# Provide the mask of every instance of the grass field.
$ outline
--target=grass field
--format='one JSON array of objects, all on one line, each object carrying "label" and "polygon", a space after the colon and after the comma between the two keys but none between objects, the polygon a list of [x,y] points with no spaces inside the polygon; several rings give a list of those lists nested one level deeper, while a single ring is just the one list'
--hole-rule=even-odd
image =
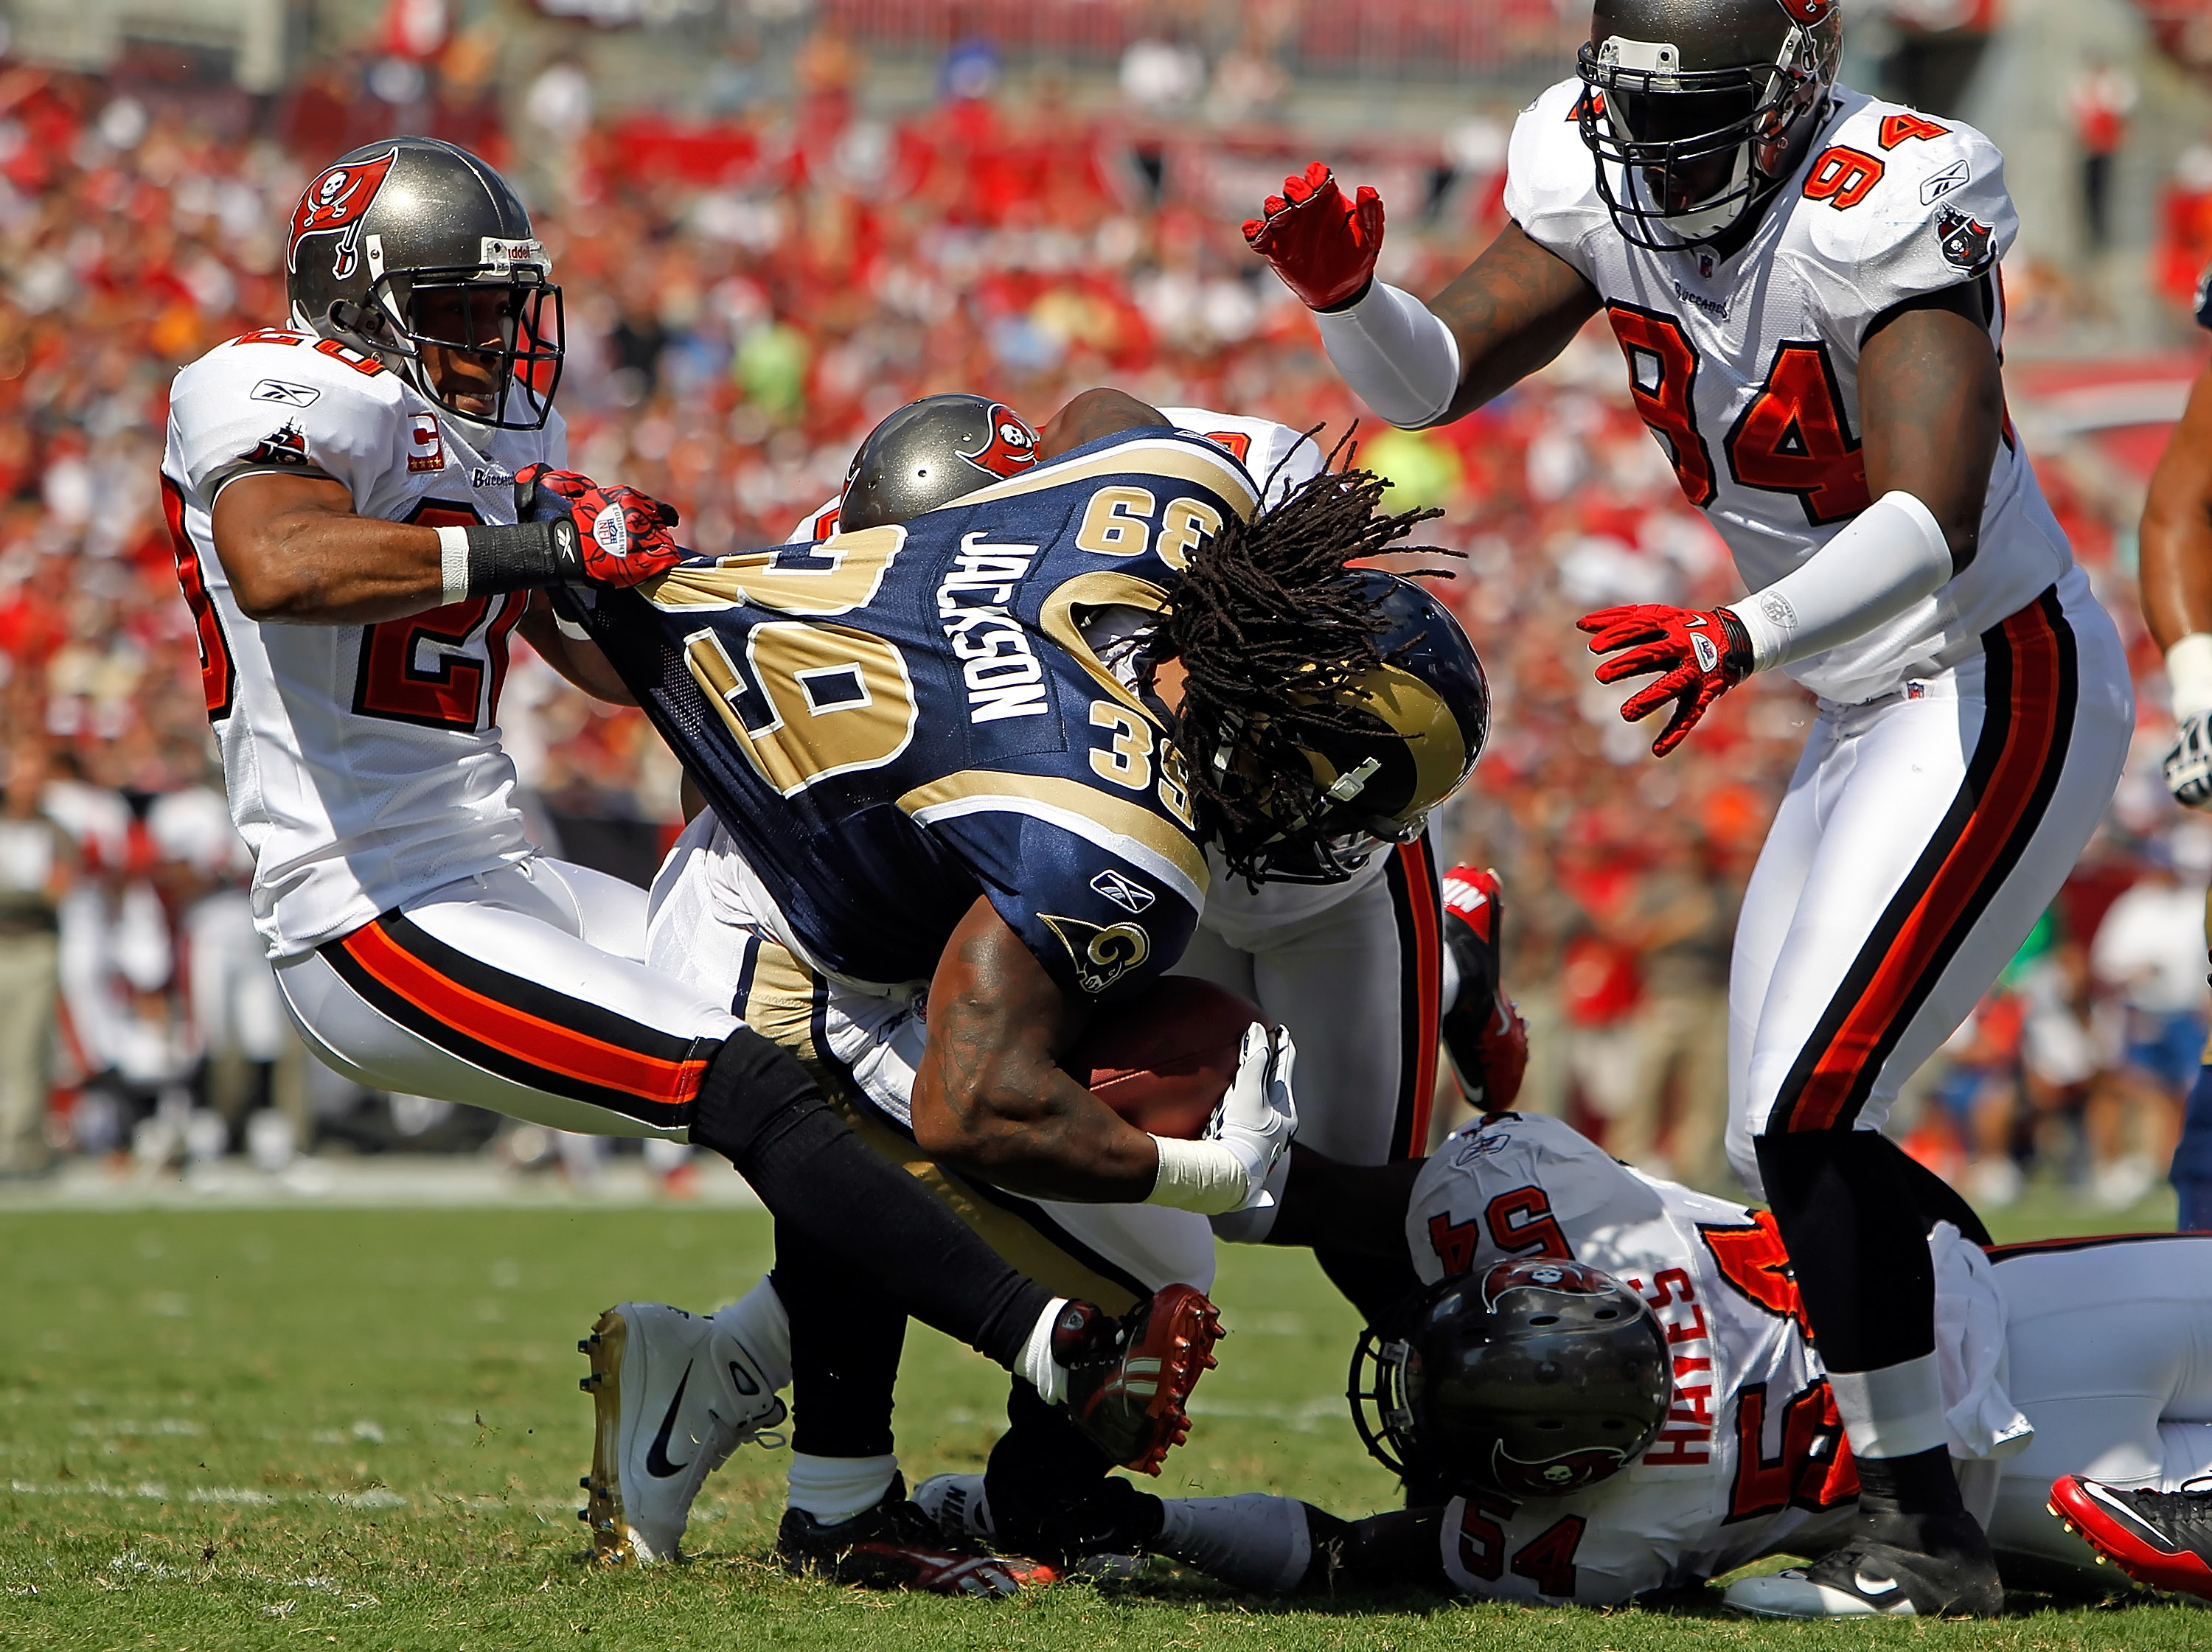
[{"label": "grass field", "polygon": [[[784,1456],[741,1451],[702,1498],[688,1540],[700,1558],[686,1567],[607,1575],[583,1568],[575,1483],[587,1460],[589,1412],[573,1342],[604,1304],[631,1296],[710,1307],[744,1290],[769,1261],[765,1216],[674,1208],[621,1211],[70,1212],[0,1214],[0,1299],[9,1309],[0,1364],[0,1648],[527,1648],[540,1647],[1420,1648],[1474,1644],[1502,1652],[1867,1644],[2006,1649],[2195,1646],[2212,1640],[2212,1619],[2177,1606],[2023,1614],[1990,1625],[1754,1625],[1714,1612],[1597,1613],[1464,1606],[1425,1594],[1292,1609],[1228,1593],[1161,1566],[1122,1585],[1062,1584],[1001,1603],[879,1597],[785,1578],[768,1562]],[[1198,1426],[1157,1489],[1171,1493],[1274,1488],[1352,1515],[1390,1504],[1394,1483],[1360,1451],[1340,1399],[1355,1320],[1303,1254],[1231,1249],[1217,1293],[1233,1334],[1198,1396]],[[995,1431],[1005,1380],[978,1357],[918,1329],[899,1393],[908,1476],[979,1465]],[[2002,1237],[2127,1225],[2044,1206],[2014,1212]]]}]

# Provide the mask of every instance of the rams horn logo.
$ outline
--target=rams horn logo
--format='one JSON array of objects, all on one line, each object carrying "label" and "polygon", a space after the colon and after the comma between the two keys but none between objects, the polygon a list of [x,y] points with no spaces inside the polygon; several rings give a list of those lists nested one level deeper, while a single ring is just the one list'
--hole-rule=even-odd
[{"label": "rams horn logo", "polygon": [[1083,991],[1094,997],[1103,993],[1131,970],[1140,966],[1149,956],[1150,942],[1146,931],[1133,922],[1101,926],[1077,919],[1041,914],[1042,920],[1068,951]]},{"label": "rams horn logo", "polygon": [[1001,478],[1009,477],[1034,465],[1037,461],[1038,435],[1026,422],[1002,404],[993,404],[989,410],[991,434],[984,447],[975,453],[960,452],[959,457],[987,473]]},{"label": "rams horn logo", "polygon": [[384,155],[368,161],[331,166],[310,184],[292,216],[287,258],[288,271],[297,272],[302,239],[313,235],[336,233],[339,238],[333,258],[333,277],[343,282],[351,277],[356,267],[361,223],[383,185],[398,154],[396,146]]},{"label": "rams horn logo", "polygon": [[1978,272],[1990,262],[1995,232],[1991,227],[1966,215],[1948,209],[1939,215],[1936,228],[1943,258],[1962,271]]}]

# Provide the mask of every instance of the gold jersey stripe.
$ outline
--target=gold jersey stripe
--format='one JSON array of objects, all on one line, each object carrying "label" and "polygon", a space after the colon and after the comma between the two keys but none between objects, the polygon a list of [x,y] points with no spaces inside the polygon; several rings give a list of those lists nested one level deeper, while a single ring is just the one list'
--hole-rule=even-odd
[{"label": "gold jersey stripe", "polygon": [[1113,797],[1093,787],[1071,779],[988,770],[962,771],[911,790],[898,799],[898,806],[920,823],[977,812],[999,811],[1022,813],[1047,821],[1144,866],[1175,887],[1194,907],[1201,907],[1209,877],[1203,853],[1188,835],[1138,803]]},{"label": "gold jersey stripe", "polygon": [[1094,607],[1123,605],[1158,613],[1167,606],[1169,594],[1159,586],[1123,573],[1100,571],[1076,575],[1056,587],[1040,607],[1040,624],[1044,632],[1088,671],[1105,693],[1158,728],[1164,728],[1154,714],[1116,679],[1091,647],[1073,619],[1076,606]]},{"label": "gold jersey stripe", "polygon": [[1231,458],[1196,436],[1179,440],[1162,439],[1128,442],[1078,460],[1053,463],[963,496],[955,502],[960,507],[1014,498],[1065,484],[1102,477],[1131,475],[1170,477],[1204,487],[1227,502],[1239,516],[1249,520],[1258,507],[1258,496],[1250,480]]}]

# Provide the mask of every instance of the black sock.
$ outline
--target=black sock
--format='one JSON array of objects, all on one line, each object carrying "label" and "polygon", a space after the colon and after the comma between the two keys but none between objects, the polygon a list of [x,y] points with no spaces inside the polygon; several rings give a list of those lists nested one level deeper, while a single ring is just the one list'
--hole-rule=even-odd
[{"label": "black sock", "polygon": [[914,1177],[871,1150],[834,1112],[794,1056],[746,1027],[729,1035],[710,1063],[697,1099],[690,1139],[729,1158],[777,1218],[821,1256],[877,1286],[908,1313],[1013,1370],[1033,1327],[1054,1294],[1016,1270]]},{"label": "black sock", "polygon": [[1381,1327],[1413,1293],[1421,1289],[1419,1278],[1404,1253],[1401,1238],[1399,1255],[1385,1258],[1317,1246],[1313,1254],[1326,1276],[1361,1313],[1367,1325]]},{"label": "black sock", "polygon": [[1065,1408],[1046,1405],[1029,1382],[1016,1379],[1006,1406],[1010,1428],[991,1451],[985,1480],[998,1546],[1055,1565],[1092,1553],[1142,1551],[1158,1538],[1164,1515],[1160,1499],[1109,1473],[1115,1465],[1098,1445],[1076,1426]]},{"label": "black sock", "polygon": [[1810,1330],[1830,1373],[1855,1373],[1880,1370],[1934,1352],[1934,1271],[1911,1181],[1898,1168],[1905,1157],[1875,1133],[1842,1129],[1760,1136],[1754,1145],[1780,1236],[1788,1249]]},{"label": "black sock", "polygon": [[793,1449],[815,1456],[845,1458],[876,1457],[893,1452],[892,1405],[908,1316],[895,1301],[825,1256],[787,1223],[776,1224],[776,1263],[771,1278],[789,1319],[793,1374]]}]

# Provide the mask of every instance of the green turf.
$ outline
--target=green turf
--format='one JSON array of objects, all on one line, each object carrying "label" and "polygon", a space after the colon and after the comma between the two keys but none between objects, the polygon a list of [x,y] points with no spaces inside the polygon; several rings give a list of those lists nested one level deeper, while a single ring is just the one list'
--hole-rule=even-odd
[{"label": "green turf", "polygon": [[[675,1209],[618,1212],[37,1213],[0,1217],[0,1299],[9,1309],[0,1366],[0,1648],[434,1648],[783,1646],[1162,1647],[1611,1649],[1916,1643],[1998,1648],[2188,1646],[2212,1637],[2212,1620],[2176,1607],[2020,1616],[1994,1625],[1750,1625],[1700,1611],[1615,1614],[1468,1606],[1424,1595],[1289,1610],[1158,1570],[1125,1585],[1064,1585],[1001,1603],[890,1598],[787,1580],[766,1564],[783,1457],[749,1449],[716,1479],[693,1520],[694,1565],[610,1576],[581,1568],[575,1479],[586,1463],[589,1410],[572,1343],[602,1305],[630,1296],[708,1307],[740,1293],[768,1260],[764,1217]],[[1238,1249],[1225,1255],[1218,1295],[1234,1333],[1199,1395],[1197,1429],[1158,1490],[1291,1491],[1348,1514],[1388,1505],[1393,1485],[1359,1450],[1340,1400],[1354,1318],[1303,1255]],[[977,1467],[994,1433],[1005,1380],[977,1357],[917,1329],[900,1394],[908,1472]],[[2075,1218],[2047,1201],[2012,1212],[2003,1236],[2155,1224],[2159,1211]]]}]

